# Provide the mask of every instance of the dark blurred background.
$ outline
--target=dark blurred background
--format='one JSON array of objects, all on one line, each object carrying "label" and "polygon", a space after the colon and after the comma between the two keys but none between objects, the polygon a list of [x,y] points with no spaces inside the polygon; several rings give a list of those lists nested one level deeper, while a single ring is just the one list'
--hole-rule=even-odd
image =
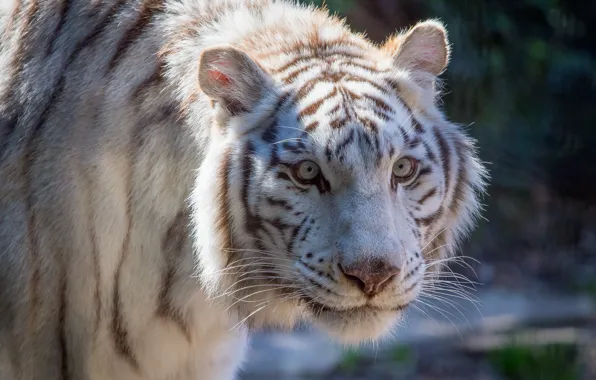
[{"label": "dark blurred background", "polygon": [[[304,0],[345,16],[355,31],[364,32],[373,40],[381,42],[397,30],[402,30],[425,18],[439,18],[446,24],[452,46],[452,60],[443,78],[445,82],[443,108],[451,120],[464,126],[478,141],[481,159],[487,163],[491,176],[484,217],[461,253],[474,259],[464,261],[470,265],[451,266],[455,272],[476,281],[479,294],[483,294],[481,312],[493,313],[493,319],[481,317],[468,333],[458,332],[453,339],[457,344],[447,344],[434,333],[428,333],[425,340],[411,339],[412,344],[399,344],[399,336],[384,356],[374,348],[374,358],[350,351],[339,359],[338,364],[320,376],[329,379],[488,379],[553,380],[596,379],[596,357],[594,311],[592,301],[596,298],[596,0]],[[456,304],[450,313],[446,304],[442,314],[451,322],[463,307]],[[489,323],[499,317],[509,317],[512,322],[496,328]]]}]

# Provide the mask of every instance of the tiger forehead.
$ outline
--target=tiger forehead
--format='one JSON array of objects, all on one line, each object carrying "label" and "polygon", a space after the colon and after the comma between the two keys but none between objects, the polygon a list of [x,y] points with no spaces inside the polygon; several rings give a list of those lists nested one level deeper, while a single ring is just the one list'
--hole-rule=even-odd
[{"label": "tiger forehead", "polygon": [[291,160],[295,160],[296,156],[304,158],[309,157],[318,160],[323,160],[338,170],[346,170],[350,172],[356,167],[370,169],[381,166],[387,159],[391,159],[404,148],[404,141],[400,137],[399,131],[389,128],[379,131],[373,130],[359,122],[347,122],[345,127],[341,128],[326,127],[322,126],[312,131],[303,130],[295,137],[286,137],[277,144],[279,157],[285,157]]},{"label": "tiger forehead", "polygon": [[[403,135],[400,131],[402,126],[409,123],[410,117],[407,107],[399,107],[402,102],[387,89],[382,92],[375,88],[352,81],[332,82],[319,77],[299,86],[297,93],[293,97],[289,93],[281,99],[282,103],[289,100],[294,111],[290,115],[296,115],[296,122],[302,132],[300,144],[284,144],[284,148],[296,153],[312,150],[317,150],[321,147],[320,142],[325,141],[325,155],[329,161],[339,159],[344,163],[351,161],[346,155],[347,151],[357,152],[366,161],[379,162],[383,156],[389,154],[401,145]],[[310,88],[309,94],[299,94],[305,88]],[[356,146],[356,151],[352,150],[352,145]],[[290,123],[294,123],[290,116]]]},{"label": "tiger forehead", "polygon": [[322,81],[313,83],[310,93],[296,102],[297,121],[308,132],[320,129],[340,130],[350,126],[360,126],[370,132],[376,133],[395,123],[399,119],[400,113],[395,106],[395,99],[377,91],[372,91],[358,83],[331,83]]},{"label": "tiger forehead", "polygon": [[[290,58],[274,64],[265,60],[263,63],[267,69],[278,82],[291,87],[302,86],[311,81],[334,83],[338,83],[347,81],[364,83],[368,82],[378,90],[387,92],[388,88],[377,77],[384,76],[392,71],[391,60],[381,56],[370,51],[365,52],[360,49],[349,50],[342,49],[326,49],[313,52],[301,52]],[[376,59],[372,58],[376,55],[380,56]]]}]

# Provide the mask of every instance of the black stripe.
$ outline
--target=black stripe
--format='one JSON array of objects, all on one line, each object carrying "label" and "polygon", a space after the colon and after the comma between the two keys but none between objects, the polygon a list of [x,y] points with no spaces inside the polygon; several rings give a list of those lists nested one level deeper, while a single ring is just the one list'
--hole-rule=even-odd
[{"label": "black stripe", "polygon": [[[29,302],[29,308],[27,317],[28,321],[28,326],[32,327],[37,325],[38,311],[40,298],[39,291],[39,285],[41,273],[39,254],[38,250],[39,246],[36,216],[34,209],[34,192],[31,187],[33,180],[33,174],[31,169],[34,163],[33,156],[36,133],[36,129],[34,129],[31,137],[27,140],[27,144],[25,150],[21,174],[24,183],[23,188],[24,195],[26,193],[25,202],[27,225],[27,239],[29,248],[31,275],[28,292]],[[11,97],[14,93],[13,86],[16,86],[21,75],[24,63],[24,54],[21,50],[27,46],[26,40],[32,29],[31,25],[34,19],[37,17],[38,5],[37,1],[32,1],[27,8],[27,13],[29,17],[25,21],[25,26],[19,42],[18,51],[16,59],[17,70],[13,75],[13,83],[11,83],[7,96]],[[17,119],[6,128],[14,133]],[[4,136],[8,140],[10,135]],[[42,116],[46,113],[44,109]]]},{"label": "black stripe", "polygon": [[[119,2],[115,3],[102,20],[85,39],[79,42],[68,58],[59,80],[51,94],[49,102],[45,106],[37,123],[34,128],[28,141],[28,148],[25,154],[26,165],[23,166],[25,171],[29,169],[35,161],[34,154],[37,150],[37,140],[41,134],[41,131],[52,108],[56,104],[64,90],[68,69],[82,49],[92,44],[94,39],[108,26],[111,20],[121,9],[120,9],[126,2],[126,0],[119,0]],[[28,174],[24,173],[25,177]]]},{"label": "black stripe", "polygon": [[312,227],[315,223],[315,220],[313,219],[311,219],[309,224],[310,224],[304,231],[301,236],[300,241],[305,241],[309,233],[312,229]]},{"label": "black stripe", "polygon": [[337,145],[335,149],[335,155],[336,157],[340,155],[341,151],[348,145],[354,142],[354,129],[351,129],[346,139],[338,144]]},{"label": "black stripe", "polygon": [[376,83],[369,78],[346,74],[345,77],[345,81],[347,82],[358,83],[366,83],[370,85],[380,92],[384,94],[388,94],[389,92],[388,88],[384,87],[380,84]]},{"label": "black stripe", "polygon": [[270,170],[277,167],[280,163],[279,155],[278,150],[276,146],[274,146],[271,151],[269,159],[268,170]]},{"label": "black stripe", "polygon": [[276,234],[280,235],[281,243],[282,246],[285,242],[284,241],[283,231],[278,228],[275,226],[269,221],[265,219],[261,219],[261,227],[259,231],[260,232],[264,232],[267,236],[267,240],[272,243],[275,244],[277,243],[274,234]]},{"label": "black stripe", "polygon": [[329,192],[331,190],[330,183],[325,179],[326,178],[322,175],[319,176],[319,180],[316,184],[317,187],[319,192],[322,194]]},{"label": "black stripe", "polygon": [[406,131],[402,126],[398,126],[398,128],[401,134],[404,141],[404,144],[408,144],[409,143],[411,139],[409,135],[408,135]]},{"label": "black stripe", "polygon": [[306,223],[309,217],[307,216],[302,219],[299,225],[295,226],[295,228],[293,229],[288,242],[287,244],[289,253],[292,253],[296,242],[297,241],[297,237],[299,233],[302,228]]},{"label": "black stripe", "polygon": [[293,71],[287,74],[282,78],[281,79],[284,83],[289,84],[293,82],[299,75],[313,68],[312,67],[311,65],[306,65]]},{"label": "black stripe", "polygon": [[[305,83],[297,90],[295,98],[296,100],[300,100],[310,93],[310,92],[316,85],[320,83],[320,79],[318,78],[313,78]],[[300,118],[297,119],[300,120]]]},{"label": "black stripe", "polygon": [[423,141],[422,143],[427,153],[427,158],[431,161],[436,164],[438,164],[438,162],[436,156],[432,150],[431,149],[427,142]]},{"label": "black stripe", "polygon": [[283,73],[289,69],[294,67],[300,63],[309,61],[310,60],[314,59],[317,57],[310,55],[306,56],[300,56],[293,59],[280,67],[276,68],[271,71],[275,74],[279,74]]},{"label": "black stripe", "polygon": [[131,93],[131,98],[135,99],[139,97],[143,94],[144,90],[148,88],[152,85],[158,83],[163,79],[162,74],[162,67],[158,66],[147,78],[139,83]]},{"label": "black stripe", "polygon": [[394,110],[382,99],[376,96],[369,94],[364,94],[363,97],[373,103],[384,112],[393,114]]},{"label": "black stripe", "polygon": [[369,110],[373,112],[377,118],[378,117],[381,120],[385,122],[388,122],[393,121],[393,117],[387,114],[386,113],[374,108],[369,108]]},{"label": "black stripe", "polygon": [[319,122],[315,120],[306,126],[305,129],[306,131],[310,131],[315,129],[319,126]]},{"label": "black stripe", "polygon": [[139,364],[131,348],[128,336],[128,331],[125,323],[123,310],[124,306],[120,295],[121,289],[120,285],[122,270],[125,261],[130,253],[130,239],[132,231],[133,219],[133,206],[132,202],[133,186],[133,170],[136,158],[136,150],[142,145],[142,139],[138,136],[148,120],[142,120],[135,125],[128,144],[128,172],[126,176],[127,181],[126,196],[126,206],[125,213],[128,224],[125,236],[122,242],[119,261],[114,278],[112,306],[111,332],[115,347],[116,352],[128,362],[132,368],[138,371],[140,370]]},{"label": "black stripe", "polygon": [[343,117],[336,118],[330,122],[329,121],[329,125],[331,128],[338,129],[343,127],[350,121],[348,117],[346,116],[341,116]]},{"label": "black stripe", "polygon": [[325,153],[326,157],[329,162],[332,160],[333,156],[333,151],[331,145],[331,141],[329,141],[325,149]]},{"label": "black stripe", "polygon": [[265,197],[265,198],[270,205],[284,208],[285,210],[292,211],[293,209],[287,201],[282,199],[277,199],[269,197]]},{"label": "black stripe", "polygon": [[[258,236],[262,238],[263,236],[264,234],[265,239],[261,239],[266,241],[273,242],[274,238],[271,232],[267,229],[265,225],[261,224],[261,227],[253,233],[254,236]],[[262,241],[257,240],[254,244],[256,244],[258,249],[263,250],[265,250],[265,248],[262,242]],[[263,234],[263,235],[259,235],[259,234]]]},{"label": "black stripe", "polygon": [[349,66],[361,69],[362,70],[367,71],[371,74],[373,75],[381,73],[385,73],[389,71],[390,70],[382,69],[378,69],[378,68],[371,65],[368,65],[364,63],[359,63],[352,61],[347,61],[345,62],[341,62],[340,65],[346,67],[344,66]]},{"label": "black stripe", "polygon": [[437,191],[436,192],[436,188],[434,188],[432,189],[422,196],[418,202],[420,204],[424,204],[427,200],[436,195]]},{"label": "black stripe", "polygon": [[282,235],[283,237],[283,232],[289,228],[293,227],[295,226],[286,223],[281,220],[281,218],[277,217],[275,219],[261,218],[260,219],[265,222],[266,222],[278,230]]},{"label": "black stripe", "polygon": [[[292,93],[288,91],[281,94],[277,103],[274,110],[273,114],[275,115],[277,114],[289,105],[293,105],[294,103],[294,99],[292,99],[291,98]],[[290,104],[286,104],[290,98],[292,101],[288,103]]]},{"label": "black stripe", "polygon": [[284,141],[281,145],[282,149],[296,154],[303,153],[306,147],[306,146],[301,140],[295,141],[297,140],[293,140],[291,141]]},{"label": "black stripe", "polygon": [[135,23],[124,33],[119,42],[114,55],[111,60],[108,66],[108,71],[110,71],[117,67],[119,63],[134,42],[141,36],[145,29],[150,23],[156,11],[161,10],[160,6],[164,0],[145,0],[142,5],[142,9],[138,13],[138,17]]},{"label": "black stripe", "polygon": [[278,131],[277,124],[274,120],[264,131],[261,137],[261,138],[264,142],[272,144],[276,142],[277,138],[277,133]]},{"label": "black stripe", "polygon": [[363,151],[367,151],[372,150],[373,147],[371,139],[365,131],[360,131],[359,136],[359,141],[363,141],[366,143],[367,147],[363,149]]},{"label": "black stripe", "polygon": [[68,69],[73,63],[82,49],[93,44],[93,40],[107,27],[113,18],[117,14],[122,10],[121,8],[126,4],[126,0],[119,0],[107,11],[105,16],[83,40],[79,41],[67,59],[65,65],[61,71],[62,73],[58,82],[50,96],[50,100],[43,109],[40,119],[34,130],[33,135],[37,134],[37,130],[41,128],[51,108],[58,99],[64,89],[65,82]]},{"label": "black stripe", "polygon": [[374,133],[376,133],[379,131],[379,127],[377,125],[374,121],[368,118],[364,117],[359,117],[358,120],[365,128]]},{"label": "black stripe", "polygon": [[419,146],[422,142],[421,138],[419,136],[415,136],[412,140],[409,141],[408,146],[409,149],[414,149]]},{"label": "black stripe", "polygon": [[458,155],[458,166],[455,185],[452,197],[451,203],[448,208],[454,213],[458,212],[464,197],[464,187],[468,182],[467,178],[467,174],[466,170],[465,163],[464,151],[468,149],[461,143],[457,143],[457,147],[456,151]]},{"label": "black stripe", "polygon": [[276,175],[277,178],[288,181],[292,183],[294,183],[293,182],[289,176],[286,173],[282,172],[278,172]]},{"label": "black stripe", "polygon": [[[309,54],[300,56],[295,58],[283,65],[272,70],[272,73],[277,74],[285,74],[285,76],[291,75],[286,72],[295,67],[297,68],[298,64],[307,62],[309,61],[334,57],[336,61],[342,58],[349,59],[360,59],[365,60],[366,58],[360,55],[356,55],[350,52],[344,51],[332,51],[316,50]],[[370,66],[366,66],[363,64],[353,63],[353,65],[363,66],[368,70],[377,70]],[[352,64],[352,61],[347,61],[343,64]],[[307,47],[311,48],[313,47],[309,46]],[[287,54],[285,51],[283,54]]]},{"label": "black stripe", "polygon": [[441,217],[443,213],[443,209],[439,207],[439,209],[430,215],[426,217],[420,218],[416,218],[415,221],[418,225],[427,226],[434,222]]},{"label": "black stripe", "polygon": [[415,181],[415,182],[405,187],[407,188],[407,189],[411,191],[415,189],[420,186],[421,182],[422,181]]},{"label": "black stripe", "polygon": [[439,146],[440,158],[443,165],[443,171],[445,178],[445,193],[449,193],[450,183],[450,171],[451,160],[449,147],[447,142],[445,138],[441,133],[437,127],[433,128],[433,132]]},{"label": "black stripe", "polygon": [[250,141],[248,141],[241,156],[242,158],[242,187],[240,191],[240,195],[245,214],[245,229],[248,234],[255,234],[260,229],[262,229],[262,222],[260,218],[251,211],[249,199],[249,189],[253,175],[253,163],[252,158],[254,154],[255,150],[254,144]]},{"label": "black stripe", "polygon": [[[126,359],[133,368],[138,371],[140,368],[130,346],[128,336],[128,331],[126,328],[122,311],[123,307],[122,300],[120,294],[120,281],[122,269],[125,260],[129,253],[129,245],[132,226],[130,198],[129,192],[127,210],[128,224],[128,228],[125,236],[120,254],[120,260],[115,274],[113,294],[112,305],[112,315],[111,328],[112,338],[114,342],[116,351],[119,355]],[[130,181],[133,181],[131,176]]]},{"label": "black stripe", "polygon": [[422,168],[421,168],[419,172],[419,176],[428,175],[432,173],[432,168],[430,166],[426,166]]},{"label": "black stripe", "polygon": [[47,38],[48,41],[51,41],[46,50],[46,56],[53,54],[56,50],[56,44],[58,40],[64,26],[69,11],[71,7],[71,0],[63,0],[60,7],[59,14],[60,18],[53,33],[49,36]]},{"label": "black stripe", "polygon": [[68,359],[68,349],[66,320],[67,310],[67,280],[68,274],[66,270],[63,270],[60,288],[59,324],[59,341],[61,360],[61,376],[62,380],[68,380],[70,377],[70,373]]},{"label": "black stripe", "polygon": [[379,160],[380,159],[378,155],[379,155],[382,153],[380,147],[380,145],[379,134],[376,134],[373,136],[374,140],[374,144],[375,150],[377,153],[377,160]]},{"label": "black stripe", "polygon": [[19,111],[13,112],[9,115],[4,114],[0,114],[0,162],[4,161],[4,154],[6,150],[10,140],[10,136],[12,136],[16,130],[19,120]]},{"label": "black stripe", "polygon": [[328,95],[312,103],[308,106],[299,112],[298,117],[301,120],[306,116],[314,115],[320,108],[325,101],[329,99],[330,95]]},{"label": "black stripe", "polygon": [[181,210],[174,219],[171,224],[162,240],[162,252],[165,256],[166,265],[162,274],[163,279],[161,289],[158,298],[158,302],[156,314],[162,318],[171,320],[179,329],[186,338],[189,343],[191,339],[191,336],[188,325],[181,311],[176,308],[172,305],[171,294],[172,288],[175,284],[176,269],[178,260],[183,251],[183,247],[187,231],[186,227],[187,219],[186,214]]},{"label": "black stripe", "polygon": [[92,195],[91,194],[91,189],[93,185],[92,181],[88,177],[86,186],[87,186],[86,192],[87,202],[89,209],[87,213],[87,227],[89,231],[89,237],[91,244],[91,253],[92,257],[95,282],[94,298],[95,308],[95,319],[93,333],[93,339],[96,339],[100,324],[102,303],[101,298],[101,272],[100,261],[97,238],[94,224]]},{"label": "black stripe", "polygon": [[333,108],[326,112],[328,113],[325,114],[330,115],[331,115],[340,110],[341,106],[340,104],[336,104]]},{"label": "black stripe", "polygon": [[414,117],[412,113],[412,121],[414,129],[418,134],[423,134],[425,133],[425,129]]}]

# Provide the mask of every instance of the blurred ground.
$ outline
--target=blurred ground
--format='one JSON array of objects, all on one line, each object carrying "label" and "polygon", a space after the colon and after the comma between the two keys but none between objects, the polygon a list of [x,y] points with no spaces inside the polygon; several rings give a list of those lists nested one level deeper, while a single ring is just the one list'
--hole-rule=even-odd
[{"label": "blurred ground", "polygon": [[523,292],[493,288],[478,291],[476,307],[468,301],[451,297],[446,302],[428,301],[430,306],[408,313],[405,325],[399,328],[392,339],[374,346],[357,349],[346,349],[332,342],[321,333],[309,330],[298,331],[292,334],[273,332],[263,333],[254,337],[249,361],[242,380],[271,379],[432,379],[474,380],[489,379],[554,380],[595,379],[596,373],[594,369],[596,345],[596,301],[591,295],[557,293],[539,287]]}]

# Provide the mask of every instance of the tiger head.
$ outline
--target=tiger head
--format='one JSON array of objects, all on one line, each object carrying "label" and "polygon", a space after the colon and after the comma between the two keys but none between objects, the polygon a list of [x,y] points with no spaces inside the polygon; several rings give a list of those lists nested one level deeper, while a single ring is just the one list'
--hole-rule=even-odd
[{"label": "tiger head", "polygon": [[438,265],[451,254],[460,238],[470,228],[479,209],[478,195],[483,191],[484,172],[470,139],[456,126],[446,121],[436,106],[437,77],[446,67],[450,53],[445,30],[437,21],[426,21],[376,47],[336,22],[320,27],[316,38],[304,31],[304,40],[279,46],[277,51],[250,51],[251,42],[240,46],[218,45],[204,50],[199,61],[199,86],[212,103],[212,127],[209,143],[191,198],[194,218],[199,277],[210,295],[225,301],[254,325],[266,323],[282,324],[304,316],[346,343],[377,339],[389,331],[407,307],[417,300]]}]

